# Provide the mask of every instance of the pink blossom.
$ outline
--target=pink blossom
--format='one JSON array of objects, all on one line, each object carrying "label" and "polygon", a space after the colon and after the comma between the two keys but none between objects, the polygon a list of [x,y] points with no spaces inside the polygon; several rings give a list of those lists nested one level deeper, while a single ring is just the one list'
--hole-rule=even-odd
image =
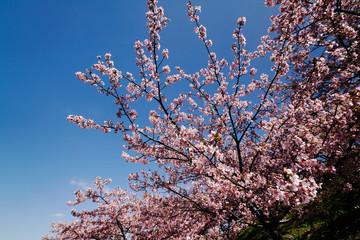
[{"label": "pink blossom", "polygon": [[167,65],[163,67],[162,70],[165,75],[169,74],[170,72],[170,67]]},{"label": "pink blossom", "polygon": [[111,56],[111,53],[107,53],[106,55],[105,53],[105,60],[108,60],[106,61],[110,60]]},{"label": "pink blossom", "polygon": [[253,67],[250,71],[250,76],[254,76],[256,74],[257,70],[254,68]]},{"label": "pink blossom", "polygon": [[199,39],[202,40],[203,40],[207,37],[206,32],[207,30],[205,29],[207,28],[202,25],[200,25],[199,28]]},{"label": "pink blossom", "polygon": [[165,59],[168,59],[168,53],[169,53],[168,49],[164,49],[162,52],[162,56],[163,55]]}]

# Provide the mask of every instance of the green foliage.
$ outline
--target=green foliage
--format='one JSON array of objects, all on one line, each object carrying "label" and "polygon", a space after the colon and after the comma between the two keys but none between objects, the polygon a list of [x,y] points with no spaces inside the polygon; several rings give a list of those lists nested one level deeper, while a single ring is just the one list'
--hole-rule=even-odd
[{"label": "green foliage", "polygon": [[[360,191],[352,191],[350,192],[335,192],[330,194],[322,199],[312,203],[306,210],[307,214],[304,214],[301,219],[299,219],[280,225],[280,231],[283,239],[308,240],[317,240],[321,239],[332,240],[360,240]],[[261,240],[270,239],[270,237],[266,231],[262,229],[251,227],[246,229],[233,240]]]}]

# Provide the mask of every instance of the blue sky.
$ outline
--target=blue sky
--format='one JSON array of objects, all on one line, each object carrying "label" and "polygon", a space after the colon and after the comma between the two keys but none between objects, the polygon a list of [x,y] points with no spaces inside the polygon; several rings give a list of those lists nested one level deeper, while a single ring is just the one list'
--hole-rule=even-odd
[{"label": "blue sky", "polygon": [[[72,220],[66,202],[73,199],[73,191],[79,188],[86,188],[96,176],[113,179],[113,186],[118,185],[126,190],[128,174],[145,167],[126,163],[121,157],[123,140],[120,135],[106,134],[93,130],[83,130],[66,121],[66,117],[70,114],[80,115],[101,122],[108,119],[115,119],[115,109],[113,99],[97,94],[96,89],[84,84],[77,80],[74,73],[83,70],[97,61],[96,56],[111,52],[116,66],[119,70],[132,72],[136,75],[134,44],[136,38],[142,40],[148,36],[145,24],[146,0],[108,0],[104,1],[86,0],[64,0],[60,1],[44,0],[29,1],[23,0],[0,0],[0,78],[1,82],[0,95],[0,195],[0,239],[9,240],[36,240],[48,232],[52,221]],[[219,58],[226,57],[230,60],[232,56],[230,46],[233,41],[232,34],[237,17],[247,16],[247,25],[244,32],[247,39],[249,50],[254,49],[259,43],[259,37],[266,33],[270,17],[276,9],[264,8],[264,0],[200,0],[192,2],[202,5],[201,21],[208,29],[208,37],[214,41],[213,49]],[[171,67],[180,66],[188,72],[195,72],[206,65],[206,58],[204,49],[193,30],[194,26],[186,17],[186,0],[160,0],[160,5],[164,6],[166,16],[172,19],[163,33],[161,45],[170,50],[170,58],[168,63]]]}]

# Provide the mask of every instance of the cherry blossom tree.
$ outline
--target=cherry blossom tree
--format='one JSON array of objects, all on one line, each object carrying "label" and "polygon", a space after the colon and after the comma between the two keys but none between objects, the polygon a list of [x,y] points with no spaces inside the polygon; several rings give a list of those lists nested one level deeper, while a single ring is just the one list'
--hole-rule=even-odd
[{"label": "cherry blossom tree", "polygon": [[[107,192],[103,189],[111,180],[96,179],[94,189],[75,192],[76,200],[68,205],[77,205],[89,200],[97,204],[97,208],[78,212],[72,209],[72,215],[79,219],[71,223],[57,223],[53,225],[53,236],[44,236],[45,239],[234,239],[246,226],[255,226],[265,229],[273,239],[281,239],[280,224],[302,216],[307,205],[315,200],[319,194],[325,194],[333,189],[344,191],[359,191],[359,155],[360,124],[359,45],[360,24],[358,14],[360,7],[360,0],[297,0],[266,0],[265,4],[270,7],[278,6],[280,12],[271,18],[272,24],[269,30],[275,37],[261,36],[261,43],[254,52],[246,50],[246,40],[242,32],[246,22],[244,17],[238,18],[233,35],[234,43],[230,46],[234,56],[232,60],[219,59],[211,49],[212,41],[208,38],[206,27],[201,24],[200,17],[201,8],[187,2],[187,14],[194,25],[194,30],[208,55],[207,66],[194,73],[187,73],[179,66],[171,67],[166,64],[171,52],[160,47],[160,33],[166,26],[169,20],[156,0],[148,0],[147,25],[150,37],[144,41],[136,40],[134,46],[139,74],[124,73],[116,68],[109,52],[84,73],[77,71],[76,76],[82,81],[96,87],[98,92],[114,98],[117,111],[117,119],[100,124],[80,116],[69,116],[68,120],[83,128],[93,128],[122,135],[126,145],[122,156],[126,161],[145,164],[152,162],[158,166],[150,171],[130,174],[129,179],[133,194],[117,188]],[[259,74],[250,64],[256,59],[266,62],[269,57],[272,63],[271,72]],[[148,121],[140,120],[134,101],[149,105]],[[188,82],[188,88],[183,88],[178,96],[166,95],[167,90],[179,86],[179,81]]]}]

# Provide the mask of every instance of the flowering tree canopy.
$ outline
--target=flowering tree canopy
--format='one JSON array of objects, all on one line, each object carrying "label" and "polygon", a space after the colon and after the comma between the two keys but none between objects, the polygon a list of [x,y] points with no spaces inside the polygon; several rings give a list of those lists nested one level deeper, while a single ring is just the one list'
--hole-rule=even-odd
[{"label": "flowering tree canopy", "polygon": [[[279,14],[271,17],[272,24],[269,30],[275,37],[261,36],[261,43],[254,52],[246,50],[246,41],[242,31],[247,20],[243,17],[238,19],[233,35],[234,42],[231,47],[234,56],[232,60],[219,59],[211,49],[212,41],[208,38],[206,27],[202,25],[199,15],[201,8],[187,2],[187,14],[194,25],[194,30],[208,55],[208,66],[194,73],[187,73],[179,66],[171,67],[166,64],[171,52],[160,47],[160,33],[166,26],[169,20],[156,0],[148,0],[147,25],[150,37],[143,41],[137,40],[134,45],[139,72],[138,77],[115,68],[109,52],[84,73],[77,71],[76,76],[82,81],[96,87],[98,92],[114,98],[118,119],[100,124],[80,116],[69,116],[67,120],[85,128],[101,129],[105,133],[113,131],[122,135],[127,144],[122,156],[127,161],[145,164],[153,161],[158,168],[129,175],[130,185],[134,192],[130,194],[119,188],[104,192],[104,187],[110,180],[95,179],[95,189],[75,192],[76,200],[68,205],[76,205],[86,201],[93,201],[98,205],[94,210],[71,211],[78,220],[71,223],[58,223],[53,225],[54,236],[43,236],[47,239],[232,239],[248,226],[258,226],[268,231],[272,238],[281,239],[278,229],[280,224],[302,215],[306,206],[313,201],[319,193],[325,194],[331,188],[346,191],[359,190],[360,89],[359,82],[360,25],[358,13],[360,9],[360,0],[297,0],[265,0],[268,7],[279,6]],[[266,61],[269,55],[272,62],[271,72],[258,74],[256,69],[251,67],[251,61],[260,58]],[[143,100],[149,104],[148,122],[140,120],[134,102]],[[177,87],[179,81],[188,82],[187,88],[183,88],[178,96],[166,96],[167,89]],[[259,101],[250,101],[251,96],[258,96]],[[250,79],[250,84],[244,84],[243,79]]]}]

